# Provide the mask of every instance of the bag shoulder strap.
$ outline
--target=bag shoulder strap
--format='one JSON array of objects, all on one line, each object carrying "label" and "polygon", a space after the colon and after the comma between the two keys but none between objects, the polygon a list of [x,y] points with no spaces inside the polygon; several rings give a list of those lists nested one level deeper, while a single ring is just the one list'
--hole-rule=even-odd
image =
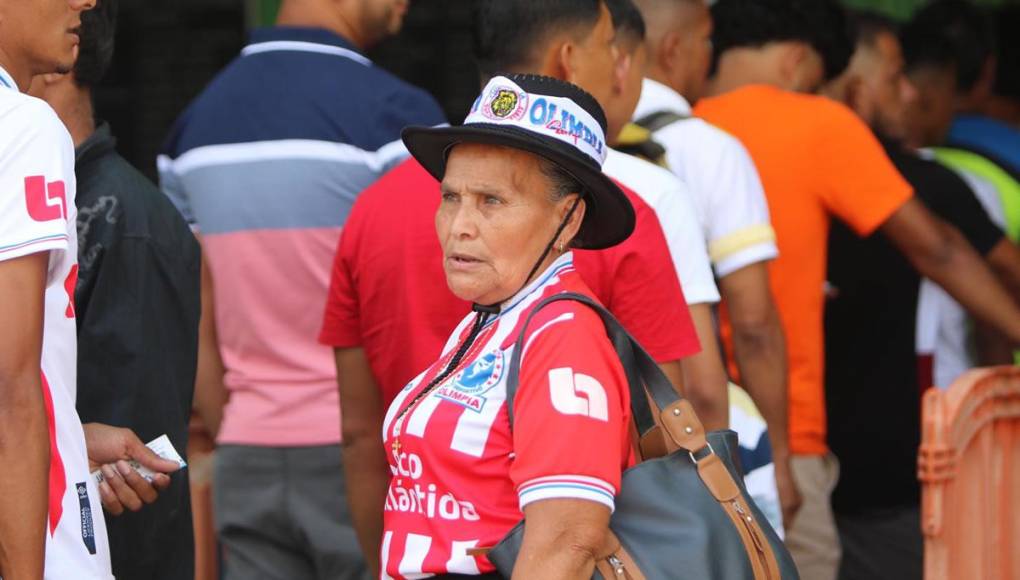
[{"label": "bag shoulder strap", "polygon": [[651,131],[634,123],[628,123],[621,131],[617,139],[616,149],[623,153],[644,159],[661,166],[668,168],[665,157],[666,149],[654,139]]},{"label": "bag shoulder strap", "polygon": [[547,297],[538,303],[528,315],[515,342],[508,373],[506,398],[511,429],[514,422],[513,402],[519,385],[521,359],[527,329],[532,320],[542,308],[557,301],[575,301],[586,305],[599,315],[623,367],[628,383],[632,412],[639,435],[645,435],[656,426],[646,392],[650,395],[656,409],[662,415],[671,415],[670,421],[662,421],[668,434],[678,446],[694,453],[707,447],[704,429],[689,403],[673,387],[653,359],[622,326],[611,313],[590,297],[577,293],[565,292]]},{"label": "bag shoulder strap", "polygon": [[634,121],[638,125],[654,133],[661,129],[674,123],[691,118],[689,115],[683,115],[674,111],[662,110],[646,115]]},{"label": "bag shoulder strap", "polygon": [[[740,536],[756,578],[781,578],[773,546],[765,537],[739,484],[722,459],[707,443],[703,427],[690,404],[679,395],[651,357],[607,310],[591,298],[581,294],[564,292],[547,297],[539,302],[528,315],[515,342],[507,380],[507,405],[511,429],[513,425],[513,401],[519,386],[519,375],[526,330],[537,313],[548,304],[566,300],[580,302],[595,311],[599,316],[623,366],[628,383],[634,420],[642,436],[653,428],[652,403],[660,409],[660,418],[664,429],[678,448],[687,450],[696,466],[699,477],[713,497],[720,503]],[[613,565],[613,578],[628,578],[618,570],[635,572],[629,576],[629,580],[638,580],[642,578],[638,567],[622,548],[615,555],[624,566]],[[651,396],[652,404],[646,396],[646,390]]]}]

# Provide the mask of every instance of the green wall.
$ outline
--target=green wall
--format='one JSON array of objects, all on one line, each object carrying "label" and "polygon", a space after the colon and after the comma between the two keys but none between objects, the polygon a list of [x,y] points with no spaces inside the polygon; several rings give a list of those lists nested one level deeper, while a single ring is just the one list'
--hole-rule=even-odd
[{"label": "green wall", "polygon": [[[908,19],[915,9],[925,4],[929,0],[843,0],[844,4],[855,8],[868,9],[878,11],[898,20],[904,20]],[[1012,3],[1008,0],[972,0],[977,4],[987,6],[995,6]]]},{"label": "green wall", "polygon": [[281,0],[251,0],[249,5],[251,6],[251,14],[250,21],[256,26],[266,26],[274,24]]}]

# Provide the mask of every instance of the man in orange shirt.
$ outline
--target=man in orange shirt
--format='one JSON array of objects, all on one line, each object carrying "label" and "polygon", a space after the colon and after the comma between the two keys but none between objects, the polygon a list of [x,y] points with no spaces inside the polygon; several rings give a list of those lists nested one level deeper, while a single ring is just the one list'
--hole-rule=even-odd
[{"label": "man in orange shirt", "polygon": [[750,152],[763,181],[780,255],[770,266],[771,281],[788,341],[789,365],[789,429],[794,478],[803,496],[802,508],[788,528],[787,542],[805,580],[835,580],[841,552],[830,506],[830,494],[838,478],[838,463],[827,449],[823,378],[823,314],[826,255],[830,215],[839,218],[862,236],[880,229],[922,274],[936,281],[974,313],[1000,329],[1014,342],[1020,342],[1020,312],[981,260],[956,231],[936,218],[914,196],[911,188],[898,173],[867,126],[846,106],[812,93],[826,80],[839,75],[846,66],[854,45],[845,33],[845,17],[835,0],[721,0],[713,6],[716,69],[708,90],[711,97],[698,103],[695,113],[739,138]]}]

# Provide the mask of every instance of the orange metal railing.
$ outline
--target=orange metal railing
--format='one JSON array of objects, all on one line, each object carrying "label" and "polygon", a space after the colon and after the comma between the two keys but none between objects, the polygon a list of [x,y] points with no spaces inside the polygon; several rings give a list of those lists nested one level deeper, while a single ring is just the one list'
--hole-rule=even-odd
[{"label": "orange metal railing", "polygon": [[970,370],[946,390],[930,389],[923,398],[922,442],[919,457],[919,475],[923,487],[922,526],[925,541],[925,580],[999,580],[1020,579],[1020,369],[1009,367]]}]

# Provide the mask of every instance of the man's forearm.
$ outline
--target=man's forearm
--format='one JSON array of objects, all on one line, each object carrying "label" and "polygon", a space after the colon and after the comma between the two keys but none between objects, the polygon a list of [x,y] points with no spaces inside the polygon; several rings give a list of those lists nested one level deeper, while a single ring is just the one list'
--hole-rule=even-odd
[{"label": "man's forearm", "polygon": [[722,367],[720,362],[712,361],[709,354],[704,351],[687,358],[682,362],[685,373],[686,389],[686,396],[690,401],[706,430],[711,431],[729,428],[728,383],[724,373],[717,372],[711,367],[716,366]]},{"label": "man's forearm", "polygon": [[227,392],[223,384],[223,374],[206,375],[203,371],[201,362],[199,365],[199,371],[196,381],[194,397],[194,408],[207,432],[215,440],[218,435],[222,421],[224,409],[228,396]]},{"label": "man's forearm", "polygon": [[742,385],[751,397],[767,424],[773,455],[779,459],[788,455],[788,406],[787,399],[788,379],[785,340],[780,321],[777,314],[763,324],[742,326],[733,324],[733,338],[734,356],[740,375]]},{"label": "man's forearm", "polygon": [[7,471],[0,478],[0,574],[5,580],[40,579],[43,571],[49,481],[50,439],[43,393],[40,355],[43,342],[44,303],[48,253],[44,252],[0,262],[0,317],[8,332],[0,333],[0,465]]},{"label": "man's forearm", "polygon": [[0,465],[6,466],[7,474],[0,478],[0,576],[7,580],[38,579],[43,577],[49,470],[49,436],[39,372],[35,371],[30,376],[12,377],[8,382],[0,379]]},{"label": "man's forearm", "polygon": [[342,421],[343,461],[347,499],[356,533],[367,564],[374,577],[380,577],[380,548],[383,531],[383,511],[390,478],[390,471],[381,436],[384,412],[381,392],[377,385],[365,352],[360,348],[336,349],[336,357]]},{"label": "man's forearm", "polygon": [[976,322],[974,330],[974,340],[978,364],[984,366],[1008,365],[1013,363],[1013,350],[1001,334],[982,322]]},{"label": "man's forearm", "polygon": [[771,293],[767,262],[758,262],[744,267],[720,279],[720,289],[727,306],[732,333],[733,354],[740,378],[740,383],[749,394],[766,421],[774,455],[781,458],[788,452],[788,409],[787,405],[788,369],[785,337],[781,321]]},{"label": "man's forearm", "polygon": [[701,303],[690,305],[690,311],[693,323],[702,347],[701,352],[682,360],[685,378],[686,395],[707,430],[711,431],[729,428],[728,380],[717,345],[714,322],[709,304]]},{"label": "man's forearm", "polygon": [[203,259],[201,267],[200,295],[201,309],[198,331],[198,349],[194,399],[194,406],[205,428],[214,440],[218,437],[225,405],[229,396],[224,383],[225,369],[219,350],[218,337],[215,322],[215,308],[213,283],[207,260]]},{"label": "man's forearm", "polygon": [[941,286],[974,317],[999,330],[1015,345],[1020,344],[1020,310],[984,261],[956,229],[937,218],[918,199],[910,199],[892,214],[881,227],[881,231],[911,262],[918,271]]},{"label": "man's forearm", "polygon": [[943,252],[928,259],[915,259],[915,265],[922,274],[936,282],[952,296],[972,315],[996,329],[1009,339],[1012,345],[1020,345],[1020,309],[984,261],[955,229],[947,227],[945,231],[946,241]]},{"label": "man's forearm", "polygon": [[734,357],[740,374],[740,382],[749,394],[765,420],[772,450],[776,482],[785,521],[790,522],[801,504],[801,498],[793,478],[790,463],[788,420],[788,369],[785,339],[782,323],[770,290],[767,263],[758,262],[731,273],[720,280],[720,287],[728,306],[733,336]]},{"label": "man's forearm", "polygon": [[1013,298],[1015,302],[1020,303],[1020,249],[1008,238],[1004,237],[984,256],[996,276]]},{"label": "man's forearm", "polygon": [[355,531],[364,556],[374,577],[379,577],[381,540],[383,532],[383,508],[389,483],[390,475],[383,447],[377,437],[370,440],[361,440],[345,441],[343,448],[343,461],[347,498]]},{"label": "man's forearm", "polygon": [[[986,261],[999,281],[1010,295],[1015,303],[1020,304],[1020,248],[1004,236],[985,256]],[[1014,360],[1013,349],[1007,339],[998,331],[981,321],[976,321],[974,335],[979,364],[983,366],[991,366],[1012,364]]]}]

